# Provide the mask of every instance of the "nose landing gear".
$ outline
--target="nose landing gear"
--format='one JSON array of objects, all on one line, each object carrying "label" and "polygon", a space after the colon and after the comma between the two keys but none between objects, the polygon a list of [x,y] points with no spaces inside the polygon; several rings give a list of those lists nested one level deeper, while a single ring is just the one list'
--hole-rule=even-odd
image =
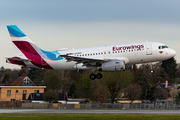
[{"label": "nose landing gear", "polygon": [[153,67],[151,62],[150,67],[150,73],[153,74],[154,72]]},{"label": "nose landing gear", "polygon": [[151,68],[150,73],[153,74],[154,72],[153,68],[152,70]]}]

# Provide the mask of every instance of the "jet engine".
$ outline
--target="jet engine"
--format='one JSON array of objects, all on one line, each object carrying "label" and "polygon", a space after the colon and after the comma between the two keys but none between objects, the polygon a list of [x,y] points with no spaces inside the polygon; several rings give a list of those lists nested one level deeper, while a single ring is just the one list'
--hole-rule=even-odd
[{"label": "jet engine", "polygon": [[103,63],[101,67],[102,71],[107,72],[120,71],[126,70],[125,69],[125,62],[122,60],[118,60],[116,61],[112,61],[104,63]]}]

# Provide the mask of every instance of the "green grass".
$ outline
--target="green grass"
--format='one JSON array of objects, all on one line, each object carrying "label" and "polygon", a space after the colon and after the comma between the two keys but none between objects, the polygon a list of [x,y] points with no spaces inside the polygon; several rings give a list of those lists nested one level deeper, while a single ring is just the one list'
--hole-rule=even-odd
[{"label": "green grass", "polygon": [[50,113],[46,114],[32,113],[27,113],[23,114],[17,113],[3,113],[5,114],[0,114],[0,120],[179,120],[180,118],[180,114],[146,114],[58,114]]}]

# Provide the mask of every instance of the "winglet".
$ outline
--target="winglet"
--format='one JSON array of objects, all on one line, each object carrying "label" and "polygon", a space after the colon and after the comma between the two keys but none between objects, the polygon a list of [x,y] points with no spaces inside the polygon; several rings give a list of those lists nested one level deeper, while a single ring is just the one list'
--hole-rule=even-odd
[{"label": "winglet", "polygon": [[7,28],[11,36],[12,35],[16,37],[25,37],[26,35],[15,25],[8,25]]}]

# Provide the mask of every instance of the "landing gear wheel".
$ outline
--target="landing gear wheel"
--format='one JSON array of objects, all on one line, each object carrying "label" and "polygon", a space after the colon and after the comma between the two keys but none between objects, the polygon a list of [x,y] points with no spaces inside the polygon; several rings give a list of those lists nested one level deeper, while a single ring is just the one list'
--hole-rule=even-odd
[{"label": "landing gear wheel", "polygon": [[90,77],[91,80],[95,80],[96,79],[96,75],[95,74],[91,74]]},{"label": "landing gear wheel", "polygon": [[99,73],[96,75],[97,79],[101,79],[102,78],[102,74],[100,73]]},{"label": "landing gear wheel", "polygon": [[151,68],[150,73],[153,74],[154,72],[153,68],[152,70]]}]

